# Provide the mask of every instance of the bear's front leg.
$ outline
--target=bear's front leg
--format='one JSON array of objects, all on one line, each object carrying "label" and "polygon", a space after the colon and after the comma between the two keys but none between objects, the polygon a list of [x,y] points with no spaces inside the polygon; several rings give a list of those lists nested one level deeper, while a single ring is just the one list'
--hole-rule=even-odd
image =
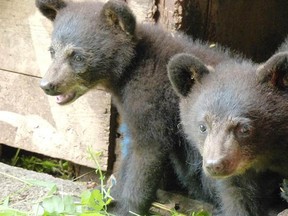
[{"label": "bear's front leg", "polygon": [[220,199],[219,208],[216,215],[219,216],[268,216],[268,211],[267,207],[265,204],[265,198],[264,193],[261,189],[266,190],[260,187],[261,183],[257,181],[257,177],[248,175],[242,175],[235,177],[231,177],[227,179],[220,180],[216,180],[216,188],[218,195]]},{"label": "bear's front leg", "polygon": [[149,145],[141,146],[131,149],[130,153],[124,158],[121,167],[116,186],[111,191],[112,195],[115,199],[111,207],[108,208],[108,211],[118,216],[124,216],[130,215],[130,212],[136,213],[142,215],[147,215],[152,202],[155,198],[156,192],[160,181],[163,174],[164,166],[165,161],[167,161],[167,155],[163,149],[162,150],[158,148],[159,144],[153,144],[152,140]]}]

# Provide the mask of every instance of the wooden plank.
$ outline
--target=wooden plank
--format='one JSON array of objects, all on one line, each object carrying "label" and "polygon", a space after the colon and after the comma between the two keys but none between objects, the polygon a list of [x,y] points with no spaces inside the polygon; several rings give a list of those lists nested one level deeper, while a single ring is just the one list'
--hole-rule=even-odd
[{"label": "wooden plank", "polygon": [[[43,48],[43,52],[45,55],[44,59],[48,53],[49,37],[51,28],[51,24],[45,18],[40,16],[40,14],[36,13],[36,9],[34,1],[27,0],[21,1],[13,0],[9,1],[0,1],[0,7],[1,11],[0,16],[0,68],[3,69],[25,73],[36,76],[40,76],[39,68],[36,60],[37,56],[34,50],[32,35],[37,36],[37,41],[42,45],[39,47]],[[50,57],[47,63],[44,64],[44,67],[50,63]]]},{"label": "wooden plank", "polygon": [[160,14],[158,22],[160,25],[169,30],[172,31],[178,30],[180,27],[178,26],[182,24],[182,14],[183,10],[182,6],[180,2],[175,0],[166,0],[164,1],[160,1],[160,3],[158,5],[158,11]]},{"label": "wooden plank", "polygon": [[79,99],[71,105],[64,106],[60,106],[55,103],[55,98],[46,96],[39,87],[40,78],[46,71],[51,61],[48,50],[52,26],[49,20],[42,16],[35,6],[35,1],[29,0],[17,1],[19,0],[6,0],[0,2],[0,70],[0,113],[0,143],[54,157],[69,160],[75,163],[86,166],[95,167],[95,163],[88,159],[87,147],[91,145],[94,150],[103,152],[100,162],[102,169],[106,169],[108,157],[108,150],[110,131],[110,102],[111,98],[109,94],[102,91],[93,90]]},{"label": "wooden plank", "polygon": [[154,22],[153,17],[153,12],[155,9],[155,1],[153,0],[126,0],[129,6],[132,10],[136,17],[138,23],[153,22]]},{"label": "wooden plank", "polygon": [[256,0],[251,1],[241,0],[236,1],[231,4],[232,0],[217,0],[213,1],[207,0],[191,0],[187,1],[177,0],[166,0],[159,3],[159,10],[160,16],[159,23],[170,30],[179,30],[191,35],[195,38],[199,38],[213,43],[217,42],[221,44],[244,53],[248,57],[255,61],[259,62],[267,60],[275,51],[278,46],[283,42],[288,33],[288,12],[288,1]]},{"label": "wooden plank", "polygon": [[94,162],[88,159],[89,155],[87,150],[89,146],[94,150],[103,152],[100,163],[103,169],[106,169],[107,163],[109,138],[110,100],[110,94],[101,91],[89,92],[86,97],[79,98],[76,102],[68,106],[59,106],[54,102],[55,98],[46,96],[38,86],[39,79],[32,77],[10,73],[0,70],[0,132],[1,130],[0,142],[15,147],[57,158],[62,158],[86,166],[95,167]]},{"label": "wooden plank", "polygon": [[274,54],[275,50],[284,40],[288,33],[288,1],[256,0],[251,1],[239,0],[233,4],[229,0],[223,1],[217,0],[211,7],[209,15],[210,17],[209,25],[207,28],[207,33],[208,39],[215,39],[219,42],[224,44],[234,49],[239,50],[246,54],[250,58],[258,62],[261,62],[266,60]]}]

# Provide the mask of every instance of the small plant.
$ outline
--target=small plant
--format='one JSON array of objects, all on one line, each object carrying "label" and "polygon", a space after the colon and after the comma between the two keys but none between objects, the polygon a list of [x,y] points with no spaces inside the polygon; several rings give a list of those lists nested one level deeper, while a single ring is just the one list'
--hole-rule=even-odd
[{"label": "small plant", "polygon": [[[55,195],[58,191],[57,186],[53,183],[36,180],[23,180],[13,176],[4,173],[0,173],[8,177],[16,179],[24,183],[26,187],[37,186],[43,187],[48,189],[47,194],[33,206],[33,213],[20,211],[12,208],[9,204],[10,197],[9,196],[0,202],[0,216],[26,216],[30,215],[41,216],[113,216],[107,212],[107,207],[113,199],[110,195],[110,189],[113,184],[109,187],[105,186],[104,182],[105,180],[105,176],[100,168],[99,159],[101,153],[97,152],[93,152],[91,148],[88,149],[90,158],[95,162],[96,168],[95,172],[99,175],[100,183],[100,187],[91,191],[83,191],[79,197],[75,197],[68,195]],[[18,157],[19,151],[18,151],[13,160],[15,164],[20,162],[31,164],[28,166],[35,166],[41,164],[41,171],[45,171],[46,167],[49,171],[52,167],[58,168],[66,165],[59,163],[56,164],[50,161],[40,161],[33,157],[22,159]],[[154,207],[170,212],[171,216],[210,216],[207,212],[202,211],[188,215],[186,215],[179,213],[175,210],[168,209],[166,206],[159,203],[153,203]],[[141,216],[135,213],[130,212],[131,215]],[[159,216],[158,214],[153,216]]]},{"label": "small plant", "polygon": [[211,214],[206,211],[200,210],[202,211],[197,212],[193,212],[191,216],[211,216]]},{"label": "small plant", "polygon": [[55,195],[45,199],[34,208],[34,212],[36,215],[49,216],[58,216],[75,215],[84,216],[88,215],[101,216],[106,216],[110,215],[106,211],[106,206],[109,204],[110,200],[105,201],[104,203],[100,190],[94,190],[92,191],[84,191],[81,195],[81,201],[79,202],[75,201],[73,197],[68,195],[64,196]]},{"label": "small plant", "polygon": [[33,153],[18,149],[10,148],[10,154],[14,151],[15,151],[14,155],[9,157],[1,158],[1,161],[10,165],[20,167],[25,169],[32,170],[37,172],[50,174],[56,177],[58,177],[64,179],[72,179],[74,176],[74,172],[72,164],[69,162],[64,160],[51,158],[46,156]]},{"label": "small plant", "polygon": [[3,216],[28,216],[28,213],[17,210],[9,207],[9,202],[10,198],[8,197],[7,196],[0,205],[0,215]]},{"label": "small plant", "polygon": [[106,190],[104,183],[105,177],[102,172],[100,168],[99,159],[101,153],[96,152],[92,152],[91,147],[88,150],[91,159],[95,162],[96,168],[95,172],[98,173],[100,181],[100,189],[96,189],[91,191],[84,191],[80,196],[80,202],[75,201],[72,196],[52,196],[45,199],[38,205],[36,215],[48,216],[76,215],[83,216],[106,216],[111,215],[107,211],[107,205],[112,201],[112,197],[109,195],[110,191],[110,187]]},{"label": "small plant", "polygon": [[25,168],[31,170],[38,172],[51,174],[51,175],[59,177],[63,179],[71,179],[73,176],[73,171],[72,171],[68,161],[59,160],[53,159],[41,159],[34,156],[21,156],[17,165]]},{"label": "small plant", "polygon": [[[7,177],[16,179],[25,184],[25,188],[33,186],[38,186],[47,188],[48,192],[38,203],[33,206],[33,215],[42,216],[64,216],[68,215],[83,216],[108,216],[107,210],[107,206],[111,201],[112,199],[109,194],[110,190],[109,187],[106,191],[104,183],[105,177],[102,172],[98,160],[100,153],[93,153],[91,149],[89,149],[90,158],[96,163],[96,173],[98,173],[101,183],[100,188],[90,191],[84,191],[79,197],[56,195],[55,194],[58,190],[55,184],[53,183],[36,180],[23,180],[5,173],[0,173]],[[25,169],[31,168],[35,169],[39,164],[39,170],[35,170],[38,171],[43,172],[47,170],[54,170],[67,165],[59,162],[55,164],[53,160],[49,161],[45,160],[43,161],[35,157],[19,157],[19,152],[18,150],[11,162],[15,164],[20,162],[25,164]],[[23,212],[12,208],[9,204],[9,197],[6,197],[4,200],[0,201],[0,215],[6,216],[27,216],[32,214],[28,212]]]}]

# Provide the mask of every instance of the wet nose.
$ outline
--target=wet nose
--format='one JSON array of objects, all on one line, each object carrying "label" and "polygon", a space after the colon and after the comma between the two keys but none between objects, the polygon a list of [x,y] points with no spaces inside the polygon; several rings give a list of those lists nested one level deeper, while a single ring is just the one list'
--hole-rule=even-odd
[{"label": "wet nose", "polygon": [[212,176],[218,176],[225,175],[227,171],[226,169],[227,165],[226,167],[227,162],[225,160],[221,159],[216,159],[218,160],[207,160],[205,166],[206,169],[208,173]]},{"label": "wet nose", "polygon": [[56,85],[50,82],[44,81],[46,80],[41,80],[40,85],[41,88],[43,89],[45,93],[49,95],[53,95],[57,94],[56,87]]}]

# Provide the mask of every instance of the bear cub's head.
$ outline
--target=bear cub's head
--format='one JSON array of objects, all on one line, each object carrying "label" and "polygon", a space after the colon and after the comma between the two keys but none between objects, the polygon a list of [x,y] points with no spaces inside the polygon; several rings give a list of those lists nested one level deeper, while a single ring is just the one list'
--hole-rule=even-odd
[{"label": "bear cub's head", "polygon": [[111,0],[104,4],[93,2],[71,2],[67,3],[62,0],[36,0],[36,5],[44,16],[53,21],[52,43],[49,49],[53,61],[40,84],[41,88],[49,95],[57,96],[57,102],[60,104],[66,104],[75,100],[89,90],[99,84],[107,88],[116,85],[117,80],[125,68],[129,65],[134,54],[135,38],[134,32],[136,27],[136,21],[134,16],[124,1]]},{"label": "bear cub's head", "polygon": [[288,128],[287,124],[288,114],[288,53],[282,53],[275,55],[264,64],[259,66],[247,61],[237,62],[233,60],[223,62],[214,68],[205,65],[197,58],[189,54],[181,53],[171,58],[168,65],[168,75],[174,89],[180,97],[180,112],[182,125],[189,141],[196,146],[203,158],[203,169],[206,174],[214,178],[224,178],[241,174],[251,167],[259,170],[268,168],[271,161],[279,157],[279,152],[288,146]]}]

